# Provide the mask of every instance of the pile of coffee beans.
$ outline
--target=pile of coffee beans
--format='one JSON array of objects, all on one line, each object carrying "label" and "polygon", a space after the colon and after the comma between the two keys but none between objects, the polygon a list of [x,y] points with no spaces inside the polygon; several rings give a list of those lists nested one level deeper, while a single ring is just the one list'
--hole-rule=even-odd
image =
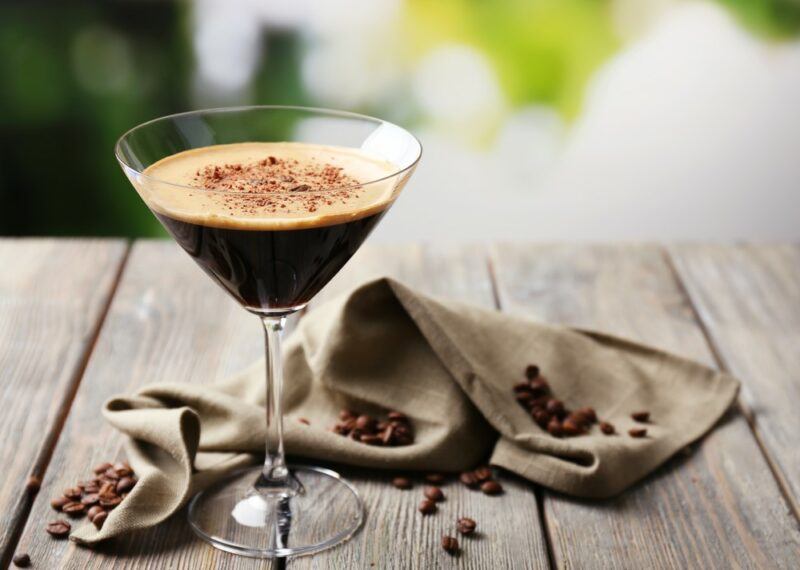
[{"label": "pile of coffee beans", "polygon": [[[89,480],[76,482],[75,486],[65,489],[61,496],[55,497],[51,500],[51,507],[73,518],[78,518],[86,515],[90,521],[99,529],[103,526],[109,512],[118,506],[134,487],[138,481],[133,470],[127,462],[116,463],[104,462],[94,467],[93,472],[95,476]],[[49,523],[46,527],[46,531],[55,538],[66,538],[71,530],[71,524],[62,518]]]},{"label": "pile of coffee beans", "polygon": [[390,411],[385,420],[379,420],[367,414],[360,414],[348,409],[342,409],[339,414],[339,421],[330,429],[335,433],[351,438],[356,441],[369,445],[382,446],[403,446],[412,444],[414,440],[414,433],[409,418],[400,411]]},{"label": "pile of coffee beans", "polygon": [[[606,435],[613,435],[617,432],[615,426],[607,421],[599,421],[594,408],[590,407],[583,407],[573,411],[567,408],[564,403],[553,395],[551,388],[545,377],[541,375],[539,367],[534,364],[526,366],[525,373],[526,380],[513,386],[514,397],[522,407],[527,410],[535,422],[544,430],[554,437],[573,437],[587,434],[594,424],[599,424],[600,431]],[[632,420],[646,424],[649,420],[649,412],[642,411],[631,414]],[[646,437],[648,431],[642,428],[634,428],[629,431],[629,436],[637,438]]]}]

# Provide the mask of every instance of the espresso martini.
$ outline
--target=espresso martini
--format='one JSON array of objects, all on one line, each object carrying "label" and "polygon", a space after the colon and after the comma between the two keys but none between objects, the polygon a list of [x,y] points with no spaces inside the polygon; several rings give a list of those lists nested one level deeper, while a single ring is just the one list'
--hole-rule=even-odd
[{"label": "espresso martini", "polygon": [[248,309],[259,313],[289,311],[305,305],[346,263],[377,224],[399,191],[396,180],[388,180],[398,170],[395,165],[355,149],[300,143],[249,142],[198,148],[168,156],[147,168],[136,185],[142,196],[167,230],[211,277]]}]

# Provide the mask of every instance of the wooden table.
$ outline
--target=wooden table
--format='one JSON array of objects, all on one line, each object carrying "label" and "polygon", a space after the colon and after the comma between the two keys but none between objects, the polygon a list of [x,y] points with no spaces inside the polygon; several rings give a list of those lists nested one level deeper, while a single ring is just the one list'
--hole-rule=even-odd
[{"label": "wooden table", "polygon": [[[501,244],[490,246],[442,247],[428,244],[399,247],[365,247],[320,296],[327,297],[371,276],[390,274],[426,291],[548,321],[600,329],[650,343],[734,373],[744,384],[739,401],[710,435],[620,497],[604,501],[577,501],[506,475],[504,497],[489,498],[451,483],[439,516],[422,518],[416,511],[419,493],[395,490],[378,474],[347,470],[365,499],[369,514],[364,528],[350,543],[318,555],[285,562],[287,568],[761,568],[798,568],[800,557],[800,247],[792,245],[737,246],[693,245],[666,247],[651,245],[594,246]],[[4,566],[15,552],[28,552],[37,568],[266,568],[285,565],[236,557],[213,549],[193,537],[182,513],[159,526],[92,551],[49,538],[42,526],[54,517],[48,500],[84,474],[93,463],[120,456],[122,438],[103,422],[99,410],[104,399],[158,380],[211,382],[238,370],[261,355],[259,324],[231,301],[170,241],[1,239],[0,248],[0,390],[3,476],[0,485],[0,534]],[[480,523],[482,537],[464,542],[462,556],[450,559],[438,545],[456,515],[469,512]],[[25,482],[32,473],[44,480],[38,495],[25,492]]]}]

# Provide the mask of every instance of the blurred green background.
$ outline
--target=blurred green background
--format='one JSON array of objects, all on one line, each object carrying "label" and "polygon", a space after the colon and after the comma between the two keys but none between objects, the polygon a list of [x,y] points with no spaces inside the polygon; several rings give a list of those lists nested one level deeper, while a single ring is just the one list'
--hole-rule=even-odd
[{"label": "blurred green background", "polygon": [[[160,235],[161,230],[122,175],[111,153],[117,137],[137,123],[157,116],[207,106],[249,103],[331,106],[380,115],[417,130],[440,119],[431,110],[422,108],[407,92],[412,88],[404,73],[439,45],[455,42],[481,52],[495,74],[505,104],[513,108],[537,104],[553,109],[568,125],[580,112],[586,86],[593,73],[628,41],[619,28],[620,10],[638,11],[632,3],[597,0],[417,0],[374,3],[363,17],[334,2],[149,2],[120,0],[99,2],[3,2],[0,6],[0,235]],[[800,24],[800,4],[792,0],[718,0],[755,36],[773,41],[796,37]],[[340,52],[345,59],[353,52],[366,61],[381,56],[362,86],[357,76],[342,86],[318,81]],[[318,49],[336,33],[337,19],[375,17],[362,23],[365,30],[378,28],[380,38],[361,38],[356,44]],[[477,146],[495,135],[495,125],[490,121],[483,127],[462,135]],[[244,33],[236,48],[229,48],[230,37],[207,23],[228,17],[231,33]],[[242,69],[226,71],[225,62],[215,61],[215,52],[242,63]],[[387,79],[379,71],[388,61],[401,72]]]}]

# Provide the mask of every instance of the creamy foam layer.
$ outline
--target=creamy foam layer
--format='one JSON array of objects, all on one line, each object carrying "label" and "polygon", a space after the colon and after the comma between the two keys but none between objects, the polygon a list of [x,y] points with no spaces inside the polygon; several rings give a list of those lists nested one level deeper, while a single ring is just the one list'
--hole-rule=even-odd
[{"label": "creamy foam layer", "polygon": [[250,142],[205,147],[181,152],[167,157],[151,165],[133,182],[147,204],[156,212],[179,220],[209,226],[248,229],[288,229],[331,225],[356,219],[382,211],[393,201],[400,189],[397,179],[380,180],[398,171],[396,165],[351,148],[288,142]]}]

